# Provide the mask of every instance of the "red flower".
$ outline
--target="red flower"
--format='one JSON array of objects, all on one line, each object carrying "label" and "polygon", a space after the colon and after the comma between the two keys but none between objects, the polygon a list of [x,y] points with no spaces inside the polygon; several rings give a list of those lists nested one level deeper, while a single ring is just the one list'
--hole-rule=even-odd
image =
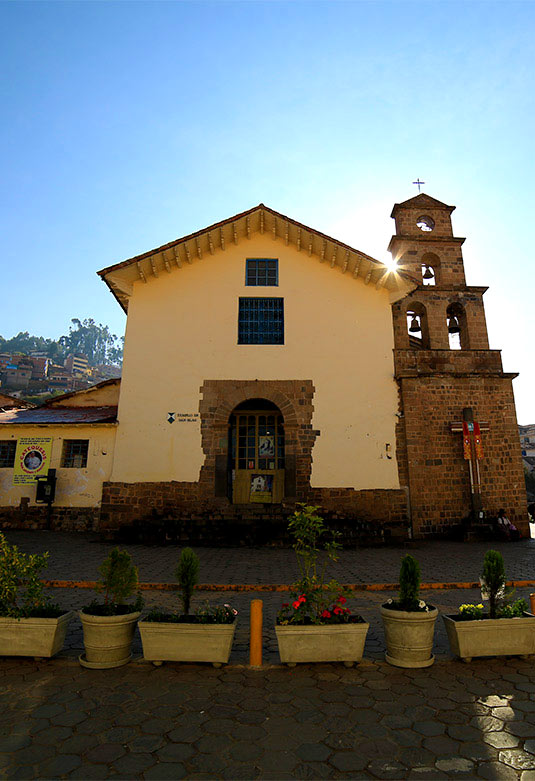
[{"label": "red flower", "polygon": [[339,596],[337,600],[339,604],[343,605],[344,604],[348,601],[347,600],[345,597],[341,596]]},{"label": "red flower", "polygon": [[337,615],[343,614],[344,610],[337,606],[335,606],[333,610],[333,612]]},{"label": "red flower", "polygon": [[282,606],[282,608],[287,608],[289,605],[289,603],[283,603]]},{"label": "red flower", "polygon": [[325,610],[321,613],[321,617],[324,618],[329,618],[331,617],[331,613],[327,610]]},{"label": "red flower", "polygon": [[306,596],[304,595],[300,595],[298,599],[299,599],[300,602],[306,602]]}]

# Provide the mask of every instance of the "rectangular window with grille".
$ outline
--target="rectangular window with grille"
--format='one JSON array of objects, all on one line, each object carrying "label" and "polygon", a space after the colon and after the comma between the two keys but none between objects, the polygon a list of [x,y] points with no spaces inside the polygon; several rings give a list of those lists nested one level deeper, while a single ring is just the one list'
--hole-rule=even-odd
[{"label": "rectangular window with grille", "polygon": [[273,344],[280,345],[284,344],[284,319],[283,298],[239,298],[238,344]]},{"label": "rectangular window with grille", "polygon": [[246,286],[278,286],[278,259],[246,259]]},{"label": "rectangular window with grille", "polygon": [[14,466],[16,447],[16,440],[0,440],[0,468],[11,468]]},{"label": "rectangular window with grille", "polygon": [[88,448],[89,440],[64,440],[62,455],[61,466],[65,468],[85,468],[87,464]]}]

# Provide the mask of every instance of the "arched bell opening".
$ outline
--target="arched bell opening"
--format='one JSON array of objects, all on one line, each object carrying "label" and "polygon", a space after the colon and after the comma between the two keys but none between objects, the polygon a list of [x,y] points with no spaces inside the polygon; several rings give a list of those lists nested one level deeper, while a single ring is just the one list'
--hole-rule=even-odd
[{"label": "arched bell opening", "polygon": [[459,303],[456,302],[449,305],[447,309],[447,323],[449,342],[449,346],[451,350],[469,349],[469,344],[466,317],[465,308]]},{"label": "arched bell opening", "polygon": [[408,337],[409,337],[409,349],[429,349],[430,347],[426,307],[422,303],[411,303],[406,313]]},{"label": "arched bell opening", "polygon": [[262,503],[274,504],[282,502],[284,491],[285,469],[285,443],[284,420],[282,413],[274,403],[266,399],[255,398],[244,401],[235,407],[229,418],[228,465],[229,496],[234,504]]},{"label": "arched bell opening", "polygon": [[422,280],[423,286],[434,286],[439,284],[440,268],[440,259],[435,253],[427,253],[422,256],[421,262]]}]

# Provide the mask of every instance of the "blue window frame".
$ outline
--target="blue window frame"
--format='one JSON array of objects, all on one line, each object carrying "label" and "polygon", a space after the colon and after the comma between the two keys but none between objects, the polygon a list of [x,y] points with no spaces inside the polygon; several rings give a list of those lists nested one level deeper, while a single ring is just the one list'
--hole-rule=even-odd
[{"label": "blue window frame", "polygon": [[278,259],[246,259],[246,286],[278,286]]},{"label": "blue window frame", "polygon": [[284,317],[283,298],[239,298],[238,344],[273,344],[280,345],[284,344]]}]

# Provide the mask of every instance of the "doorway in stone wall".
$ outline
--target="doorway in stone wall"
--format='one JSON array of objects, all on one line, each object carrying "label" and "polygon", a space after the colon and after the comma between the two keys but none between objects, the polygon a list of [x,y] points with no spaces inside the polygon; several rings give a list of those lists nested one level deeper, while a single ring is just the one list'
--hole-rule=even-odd
[{"label": "doorway in stone wall", "polygon": [[285,449],[284,422],[282,414],[275,404],[265,399],[254,398],[243,402],[234,409],[229,420],[228,467],[229,491],[233,504],[264,503],[281,503],[284,493],[285,467]]}]

